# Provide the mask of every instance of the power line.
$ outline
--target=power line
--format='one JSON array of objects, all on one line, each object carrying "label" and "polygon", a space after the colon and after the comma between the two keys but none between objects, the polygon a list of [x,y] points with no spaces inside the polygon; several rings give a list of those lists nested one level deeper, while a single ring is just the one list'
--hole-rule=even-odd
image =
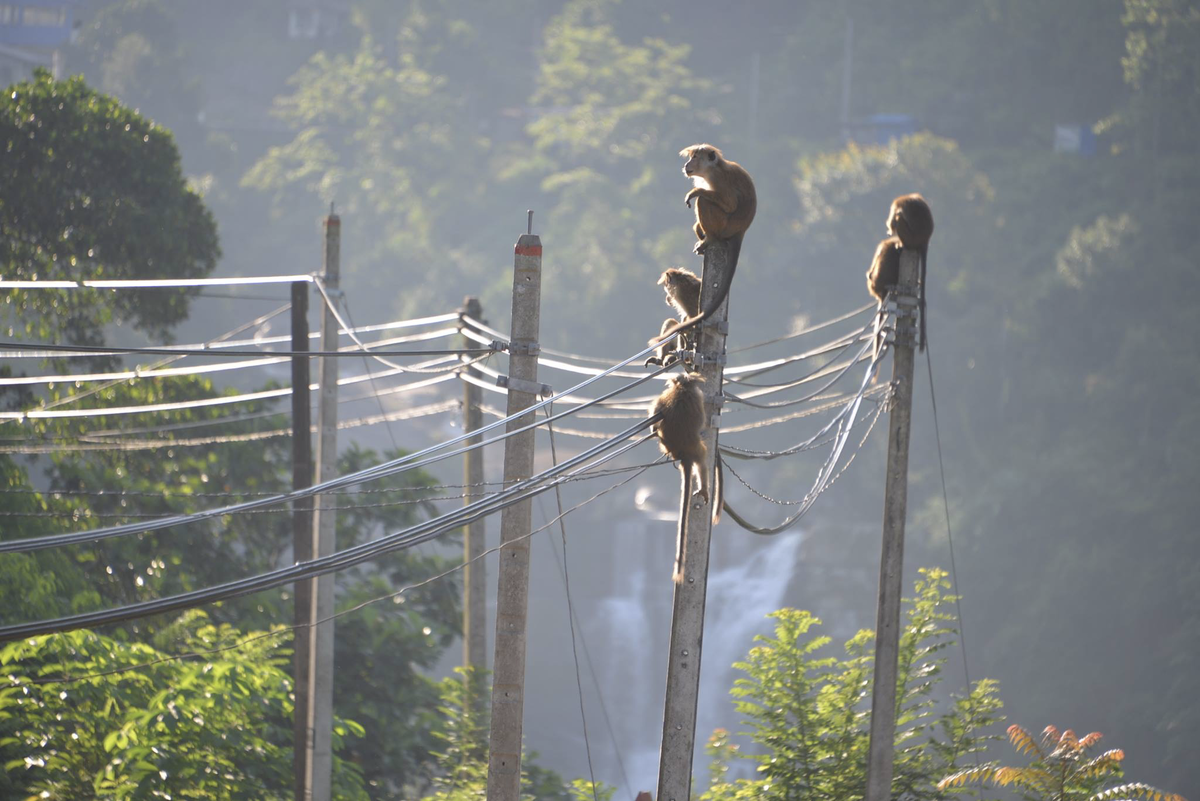
[{"label": "power line", "polygon": [[[777,534],[791,527],[812,508],[816,500],[848,467],[857,453],[857,449],[838,473],[834,476],[833,471],[841,457],[854,425],[865,388],[874,375],[880,363],[878,358],[873,360],[865,375],[858,395],[846,409],[847,414],[839,414],[834,420],[846,416],[845,424],[839,423],[837,435],[830,453],[821,467],[811,488],[799,504],[799,509],[776,526],[766,527],[755,526],[747,521],[726,504],[724,508],[738,525],[754,533],[768,535]],[[858,448],[866,441],[882,409],[881,404],[866,433],[860,442]]]},{"label": "power line", "polygon": [[[11,348],[11,351],[0,351],[0,359],[13,358],[91,358],[97,356],[114,356],[128,354],[204,356],[210,357],[223,355],[253,357],[261,357],[265,352],[261,350],[243,350],[225,349],[218,353],[200,349],[165,347],[126,347],[71,345],[58,345],[42,343],[0,342],[0,348]],[[490,348],[468,348],[371,351],[372,357],[389,356],[402,357],[452,355],[474,355],[495,353],[496,349]],[[268,351],[273,355],[287,357],[359,357],[360,353],[356,350],[314,351],[288,351]],[[385,362],[398,369],[405,369],[389,362]]]},{"label": "power line", "polygon": [[[291,309],[291,304],[287,303],[250,321],[234,328],[208,342],[197,345],[199,347],[214,347],[231,337],[251,328],[260,327],[275,317]],[[55,408],[92,396],[121,382],[117,380],[113,380],[83,392],[75,393],[45,404],[43,408],[50,409]],[[179,360],[185,357],[178,356],[158,360],[151,366],[154,368],[161,367]],[[0,425],[7,421],[0,420]]]},{"label": "power line", "polygon": [[852,311],[827,321],[807,327],[794,333],[729,350],[732,353],[738,353],[796,338],[847,320],[868,310],[876,308],[877,304],[872,302]]},{"label": "power line", "polygon": [[[102,438],[98,441],[90,439],[96,435],[84,435],[79,438],[60,438],[73,440],[70,444],[57,444],[32,442],[20,445],[0,445],[0,454],[12,454],[31,455],[70,452],[140,451],[167,448],[183,448],[258,441],[292,435],[292,427],[262,431],[188,438],[126,439],[116,439]],[[459,409],[459,400],[448,400],[393,412],[341,421],[337,425],[338,430],[343,430],[397,421],[415,419]],[[317,432],[317,426],[312,425],[309,432]],[[347,400],[363,400],[367,398],[356,398]],[[0,488],[0,495],[6,491]]]},{"label": "power line", "polygon": [[[567,556],[567,538],[560,485],[555,484],[554,488],[558,510],[563,552],[561,567],[568,610],[568,617],[582,728],[593,797],[594,801],[598,801],[595,777],[588,733],[578,654],[576,643],[575,616],[570,589]],[[547,427],[551,447],[552,465],[557,466],[556,448],[553,424],[550,419],[552,412],[552,404],[546,407]]]},{"label": "power line", "polygon": [[[291,386],[272,390],[219,396],[212,398],[117,407],[106,407],[91,409],[56,410],[38,409],[10,412],[0,412],[0,420],[18,420],[22,421],[40,419],[89,418],[178,411],[250,402],[290,396],[292,392]],[[393,394],[410,391],[453,379],[455,375],[448,373],[442,375],[383,390],[375,395]],[[351,376],[338,381],[339,386],[357,383],[367,379],[363,376]],[[313,383],[308,387],[313,390],[319,389],[319,384]],[[373,397],[369,395],[361,399]]]},{"label": "power line", "polygon": [[[343,487],[422,467],[510,437],[541,425],[536,419],[530,424],[504,433],[485,441],[435,456],[428,455],[477,435],[481,435],[538,410],[549,403],[549,399],[536,403],[511,418],[505,418],[426,449],[305,488],[266,498],[246,501],[228,506],[154,522],[148,522],[101,528],[90,531],[0,542],[0,552],[23,552],[156,530],[212,518],[243,509],[264,507],[312,496]],[[623,392],[629,387],[621,387],[601,396],[601,399]],[[629,358],[625,363],[644,356],[654,348],[649,348]],[[596,381],[600,377],[593,377],[581,382],[580,387]],[[554,415],[552,419],[568,416],[574,409]],[[651,377],[667,368],[660,368]]]},{"label": "power line", "polygon": [[[132,604],[112,609],[66,616],[54,619],[0,627],[0,641],[4,641],[125,621],[231,599],[303,579],[343,570],[387,553],[416,546],[470,522],[537,495],[551,488],[558,474],[579,475],[616,457],[645,442],[651,434],[620,446],[605,455],[600,455],[657,421],[652,417],[633,426],[612,439],[593,447],[553,468],[530,477],[495,495],[395,533],[333,554],[219,585],[164,598]],[[583,464],[594,457],[599,457],[591,464]]]},{"label": "power line", "polygon": [[945,473],[937,411],[931,358],[928,343],[926,343],[926,353],[932,411],[937,448],[950,562],[952,578],[955,590],[955,602],[959,625],[959,634],[968,701],[970,697],[971,685],[965,639],[965,626],[961,606],[961,592],[957,575]]},{"label": "power line", "polygon": [[67,280],[0,280],[0,289],[75,289],[84,288],[117,289],[142,288],[184,288],[214,286],[255,285],[302,282],[311,284],[315,277],[307,275],[258,276],[217,278],[161,279],[116,279],[71,281]]},{"label": "power line", "polygon": [[[286,634],[299,629],[313,627],[352,613],[384,600],[397,599],[407,592],[427,585],[446,577],[487,556],[500,550],[503,544],[484,551],[469,561],[461,563],[441,573],[416,583],[408,585],[392,593],[368,600],[323,619],[310,622],[281,627],[274,630],[249,636],[233,644],[168,656],[132,665],[75,676],[66,676],[55,678],[42,678],[16,683],[28,685],[53,684],[71,684],[103,677],[131,672],[164,663],[207,656],[236,649],[266,638]],[[638,472],[607,488],[567,510],[565,514],[569,514],[624,485],[638,477],[656,462],[649,465],[641,465]],[[527,539],[554,525],[558,517],[542,526],[518,537],[514,541]],[[601,473],[589,474],[587,478],[598,477]]]},{"label": "power line", "polygon": [[[270,365],[289,361],[289,356],[277,355],[270,351],[256,351],[260,356],[267,355],[260,359],[165,369],[137,366],[130,370],[83,374],[70,374],[0,377],[0,386],[7,386],[105,381],[121,381],[136,379],[196,375]],[[433,332],[394,338],[371,344],[372,347],[441,338],[455,333],[455,328],[444,328]],[[339,348],[339,351],[357,351],[357,348]],[[443,360],[457,360],[455,356],[443,356]],[[172,361],[186,357],[178,355]],[[198,354],[188,352],[189,356]]]}]

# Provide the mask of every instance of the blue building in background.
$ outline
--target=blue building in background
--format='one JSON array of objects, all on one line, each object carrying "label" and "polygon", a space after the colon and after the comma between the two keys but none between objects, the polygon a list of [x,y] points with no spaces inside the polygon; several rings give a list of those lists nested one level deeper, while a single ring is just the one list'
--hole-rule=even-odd
[{"label": "blue building in background", "polygon": [[76,10],[81,0],[18,0],[11,2],[0,1],[0,85],[6,85],[28,77],[36,66],[48,66],[59,78],[62,70],[61,49],[71,41],[76,25]]}]

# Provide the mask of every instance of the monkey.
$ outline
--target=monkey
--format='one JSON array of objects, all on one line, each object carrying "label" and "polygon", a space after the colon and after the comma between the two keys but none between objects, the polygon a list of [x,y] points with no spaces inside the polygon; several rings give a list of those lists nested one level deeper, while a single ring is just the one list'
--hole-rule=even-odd
[{"label": "monkey", "polygon": [[656,284],[664,287],[665,297],[665,302],[679,313],[680,320],[684,320],[699,313],[700,305],[701,281],[695,274],[684,268],[669,268],[662,273]]},{"label": "monkey", "polygon": [[[711,468],[702,435],[706,427],[704,395],[701,386],[705,379],[696,373],[671,376],[665,388],[651,406],[650,416],[663,415],[651,428],[659,440],[661,452],[678,461],[682,475],[681,506],[673,578],[676,583],[682,583],[687,528],[693,492],[705,502],[710,501],[709,476]],[[712,494],[713,524],[719,522],[722,505],[721,475],[717,471]],[[693,491],[694,483],[699,487]]]},{"label": "monkey", "polygon": [[891,205],[887,222],[887,230],[889,234],[898,238],[905,249],[911,248],[918,251],[920,255],[919,295],[920,323],[919,350],[924,351],[927,339],[926,324],[926,266],[928,245],[934,230],[933,217],[927,201],[918,193],[912,193],[895,198]]},{"label": "monkey", "polygon": [[[713,239],[729,241],[729,267],[709,307],[689,317],[669,332],[691,328],[711,316],[725,299],[732,283],[744,234],[754,219],[757,201],[754,183],[747,171],[738,163],[725,159],[719,148],[706,144],[688,146],[679,153],[687,159],[682,172],[693,181],[693,187],[685,196],[685,205],[690,209],[694,199],[696,220],[693,230],[698,240],[693,250],[701,256]],[[649,344],[657,344],[658,340],[652,340]]]},{"label": "monkey", "polygon": [[899,273],[900,255],[902,244],[899,236],[891,236],[881,241],[877,247],[870,267],[866,274],[868,290],[879,303],[875,323],[875,339],[872,357],[878,357],[882,344],[882,325],[884,317],[884,305],[888,294],[899,281]]},{"label": "monkey", "polygon": [[[676,352],[680,349],[680,345],[683,338],[681,334],[681,337],[660,343],[654,355],[646,359],[643,366],[668,366],[678,359]],[[666,318],[660,328],[660,336],[671,330],[678,321],[676,318]]]},{"label": "monkey", "polygon": [[[669,268],[662,273],[657,283],[664,288],[665,302],[678,312],[680,320],[684,320],[699,313],[701,283],[699,278],[692,272],[683,268]],[[655,365],[664,366],[676,359],[672,356],[677,350],[692,350],[690,340],[683,334],[669,343],[662,341],[678,321],[669,318],[662,323],[658,340],[660,344],[657,353],[645,361],[645,366]]]}]

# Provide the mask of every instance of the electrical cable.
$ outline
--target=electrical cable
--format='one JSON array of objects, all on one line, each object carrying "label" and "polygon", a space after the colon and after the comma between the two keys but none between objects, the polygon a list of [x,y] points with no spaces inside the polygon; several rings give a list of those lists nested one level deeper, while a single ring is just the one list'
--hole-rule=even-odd
[{"label": "electrical cable", "polygon": [[732,353],[738,353],[796,338],[850,319],[870,309],[876,308],[877,304],[872,302],[852,311],[827,321],[810,326],[794,333],[729,350]]},{"label": "electrical cable", "polygon": [[[228,405],[285,397],[290,397],[292,390],[291,386],[277,389],[230,395],[221,395],[210,398],[129,406],[63,410],[34,409],[25,411],[0,412],[0,420],[73,419],[119,416],[160,412],[169,412]],[[448,372],[432,378],[428,378],[380,391],[376,395],[384,395],[410,391],[453,379],[457,376]],[[363,376],[351,376],[337,381],[339,386],[355,384],[367,379]],[[309,386],[310,391],[319,390],[319,384],[312,382]],[[370,399],[371,394],[354,400]]]},{"label": "electrical cable", "polygon": [[[289,356],[275,356],[269,351],[260,352],[267,355],[259,359],[164,369],[135,367],[131,370],[86,374],[45,375],[31,376],[0,377],[0,386],[10,386],[44,384],[62,384],[111,380],[119,382],[135,379],[198,375],[284,363],[290,361]],[[442,338],[456,332],[454,328],[444,328],[432,332],[393,338],[369,344],[373,347]],[[446,356],[437,361],[458,361],[457,356]],[[359,352],[357,347],[342,347],[338,350]],[[170,361],[176,361],[186,356],[175,356]],[[406,372],[414,370],[407,368]]]},{"label": "electrical cable", "polygon": [[[261,327],[275,317],[291,309],[291,304],[287,303],[279,307],[233,329],[205,343],[199,343],[199,347],[213,347],[233,336],[251,328]],[[75,393],[44,404],[42,409],[52,409],[89,397],[123,382],[119,380],[113,380],[79,393]],[[176,356],[154,361],[150,368],[162,367],[180,360],[184,356]],[[0,419],[0,425],[8,421]]]},{"label": "electrical cable", "polygon": [[[859,392],[854,400],[834,420],[841,420],[838,424],[838,431],[831,452],[820,469],[812,486],[800,504],[800,508],[778,525],[770,527],[759,527],[749,523],[726,504],[724,508],[739,525],[754,533],[769,535],[777,534],[791,527],[812,507],[816,499],[830,482],[831,477],[851,433],[867,386],[876,373],[880,360],[875,358],[865,373]],[[832,426],[832,420],[825,430]]]},{"label": "electrical cable", "polygon": [[[375,382],[375,378],[371,368],[369,358],[364,355],[363,360],[363,367],[370,381],[372,393],[378,404],[381,414],[386,418],[387,413]],[[385,422],[384,425],[395,452],[400,450],[396,437],[389,422]],[[344,294],[341,297],[346,306],[346,315],[350,324],[350,328],[353,328],[353,318]]]},{"label": "electrical cable", "polygon": [[[631,427],[616,437],[587,450],[546,471],[519,482],[497,494],[395,533],[332,554],[223,584],[162,598],[99,611],[0,627],[0,642],[27,637],[136,619],[238,597],[303,579],[334,572],[354,566],[386,553],[414,546],[550,489],[560,474],[579,475],[616,457],[641,444],[654,435],[648,434],[632,442],[624,442],[628,437],[652,425],[658,418],[651,417]],[[590,464],[583,464],[594,457],[599,457]],[[621,446],[606,454],[615,445]]]},{"label": "electrical cable", "polygon": [[[227,349],[219,352],[175,347],[127,347],[72,345],[58,345],[42,343],[0,342],[0,348],[10,348],[14,350],[0,351],[0,359],[21,358],[92,358],[98,356],[115,356],[129,354],[200,356],[212,357],[226,355],[249,357],[261,357],[265,351]],[[390,356],[403,357],[449,355],[467,355],[488,354],[494,352],[494,348],[466,348],[462,349],[393,350],[371,352],[372,357]],[[266,351],[275,356],[292,357],[360,357],[357,349],[328,351]],[[406,369],[389,362],[384,362],[402,370]]]},{"label": "electrical cable", "polygon": [[[725,392],[726,397],[734,402],[758,409],[771,409],[788,407],[807,402],[827,390],[857,364],[867,358],[867,352],[873,347],[871,342],[864,344],[857,354],[844,362],[827,365],[819,370],[793,382],[776,387],[758,389],[739,395]],[[832,373],[833,377],[819,388],[801,397],[784,401],[756,402],[750,398],[760,397],[828,376]]]},{"label": "electrical cable", "polygon": [[[319,494],[325,491],[355,484],[422,467],[510,437],[541,425],[537,421],[481,442],[435,456],[429,455],[477,435],[486,433],[548,405],[549,401],[539,401],[519,414],[495,422],[416,452],[304,488],[266,498],[246,501],[217,509],[213,509],[154,522],[146,522],[101,528],[90,531],[5,541],[0,541],[0,552],[23,552],[151,531],[220,516],[239,510],[273,505]],[[600,398],[613,396],[627,388],[618,388]],[[554,415],[555,419],[569,415],[574,409]],[[630,361],[645,355],[648,349],[631,357]],[[581,382],[580,386],[596,381],[598,376]],[[651,377],[667,368],[659,368]],[[441,381],[442,377],[428,381]]]},{"label": "electrical cable", "polygon": [[312,283],[315,279],[313,275],[256,276],[217,278],[161,279],[115,279],[71,281],[67,280],[0,280],[0,289],[68,289],[91,288],[116,289],[129,288],[188,288],[210,286],[256,285],[286,283]]},{"label": "electrical cable", "polygon": [[[850,456],[836,474],[830,473],[841,455],[841,449],[849,435],[852,425],[845,429],[844,436],[820,470],[817,479],[809,493],[801,503],[801,509],[782,523],[773,527],[759,527],[749,522],[735,511],[727,502],[723,506],[724,511],[742,528],[753,533],[764,535],[772,535],[780,533],[793,525],[811,509],[817,498],[837,481],[848,469],[872,432],[885,406],[881,403],[877,408],[866,431]],[[764,498],[771,499],[746,484],[749,489]],[[745,484],[739,476],[738,480]]]},{"label": "electrical cable", "polygon": [[[577,646],[576,641],[575,616],[570,589],[567,562],[567,538],[560,485],[555,483],[554,488],[559,515],[558,519],[560,527],[563,551],[563,559],[560,565],[567,603],[572,649],[583,735],[591,785],[593,801],[598,801],[595,777],[588,733]],[[545,408],[547,428],[551,447],[552,467],[558,465],[553,423],[550,419],[553,413],[553,403]],[[553,551],[553,541],[550,547]]]},{"label": "electrical cable", "polygon": [[930,351],[926,341],[926,355],[932,411],[939,463],[951,572],[955,592],[955,602],[959,625],[959,638],[962,654],[964,674],[969,701],[971,689],[971,683],[966,648],[963,616],[961,606],[961,595],[957,575],[944,465],[940,436],[940,428],[938,420]]},{"label": "electrical cable", "polygon": [[[96,452],[119,451],[131,452],[167,448],[185,448],[258,441],[292,435],[293,431],[290,427],[236,434],[174,439],[123,439],[107,438],[93,439],[94,435],[83,435],[79,438],[72,438],[71,444],[31,443],[20,445],[0,445],[0,454],[32,455],[69,452]],[[343,430],[440,414],[460,408],[460,400],[448,400],[393,412],[341,421],[337,425],[337,430]],[[318,432],[318,425],[310,425],[310,433]]]},{"label": "electrical cable", "polygon": [[[33,679],[28,681],[13,680],[15,684],[31,685],[52,684],[71,684],[103,677],[131,672],[160,664],[194,658],[203,657],[236,649],[269,637],[280,636],[299,629],[314,627],[386,600],[397,599],[407,592],[427,585],[446,577],[487,556],[497,552],[509,542],[486,550],[469,560],[454,566],[441,573],[416,583],[405,586],[394,592],[368,600],[319,620],[284,626],[268,632],[261,632],[247,637],[233,644],[168,656],[132,665],[75,676]],[[567,510],[569,514],[626,484],[638,477],[657,462],[647,465],[642,465],[636,473],[614,484]],[[559,518],[555,518],[544,525],[514,539],[509,543],[527,539],[551,527]]]}]

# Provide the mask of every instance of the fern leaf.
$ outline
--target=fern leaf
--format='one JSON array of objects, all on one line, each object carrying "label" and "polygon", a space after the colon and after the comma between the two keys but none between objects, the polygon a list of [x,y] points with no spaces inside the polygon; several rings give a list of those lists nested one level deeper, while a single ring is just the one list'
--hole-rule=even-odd
[{"label": "fern leaf", "polygon": [[1018,753],[1031,754],[1035,754],[1039,756],[1044,756],[1042,750],[1027,730],[1016,724],[1012,724],[1006,731],[1014,748]]},{"label": "fern leaf", "polygon": [[1156,801],[1187,801],[1182,796],[1162,791],[1143,783],[1131,783],[1108,789],[1090,797],[1087,801],[1137,801],[1141,800]]},{"label": "fern leaf", "polygon": [[995,782],[994,774],[998,770],[992,763],[963,769],[942,779],[937,786],[940,791],[952,787],[960,787],[969,783],[990,781]]}]

